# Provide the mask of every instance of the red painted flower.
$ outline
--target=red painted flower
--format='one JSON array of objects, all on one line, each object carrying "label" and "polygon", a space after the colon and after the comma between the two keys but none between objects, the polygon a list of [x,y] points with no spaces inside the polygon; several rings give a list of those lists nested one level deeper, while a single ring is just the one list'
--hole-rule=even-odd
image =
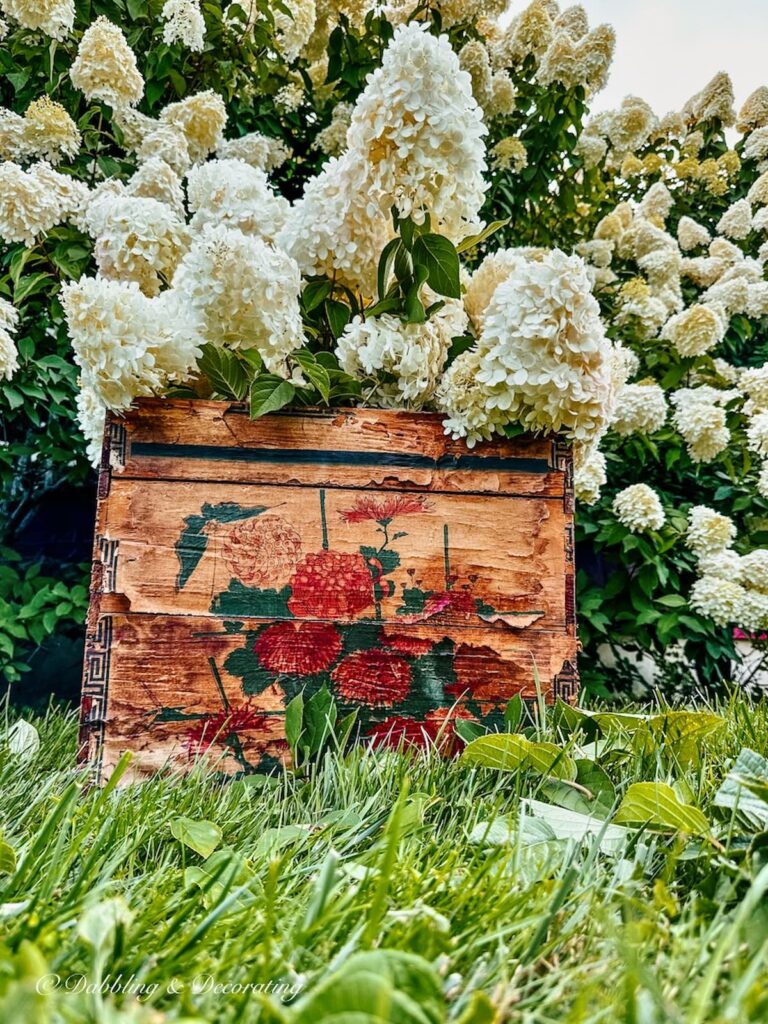
[{"label": "red painted flower", "polygon": [[345,523],[357,523],[365,521],[389,522],[397,516],[422,513],[431,511],[432,507],[424,495],[399,493],[381,498],[375,498],[371,496],[360,496],[351,509],[343,510],[338,513]]},{"label": "red painted flower", "polygon": [[288,608],[297,617],[312,617],[332,619],[350,619],[374,603],[373,581],[369,567],[361,554],[323,551],[307,555],[297,567],[290,581],[291,595],[288,601]]},{"label": "red painted flower", "polygon": [[332,678],[340,693],[346,700],[370,706],[391,706],[404,700],[409,691],[411,683],[411,669],[407,661],[395,654],[381,650],[359,650],[348,655],[337,665],[332,674]]},{"label": "red painted flower", "polygon": [[406,716],[390,716],[383,721],[372,726],[367,733],[373,747],[395,749],[399,747],[408,748],[426,748],[429,739],[426,729],[426,723]]},{"label": "red painted flower", "polygon": [[384,630],[381,636],[381,643],[388,649],[409,656],[417,657],[427,654],[433,648],[434,640],[404,633],[392,632]]},{"label": "red painted flower", "polygon": [[455,718],[460,717],[466,720],[473,720],[466,712],[443,708],[428,713],[425,719],[421,721],[405,716],[390,716],[382,722],[372,726],[368,731],[372,746],[393,749],[400,747],[425,749],[433,744],[441,754],[447,757],[455,756],[464,746],[464,742],[458,735],[455,729]]},{"label": "red painted flower", "polygon": [[204,716],[187,730],[186,737],[183,744],[189,756],[193,757],[207,751],[213,743],[223,744],[235,734],[256,730],[262,732],[269,728],[269,717],[246,705],[232,707],[214,714]]},{"label": "red painted flower", "polygon": [[259,636],[253,646],[262,666],[272,672],[308,676],[324,671],[330,667],[339,655],[342,645],[341,636],[332,624],[320,622],[294,622],[289,620],[268,626]]}]

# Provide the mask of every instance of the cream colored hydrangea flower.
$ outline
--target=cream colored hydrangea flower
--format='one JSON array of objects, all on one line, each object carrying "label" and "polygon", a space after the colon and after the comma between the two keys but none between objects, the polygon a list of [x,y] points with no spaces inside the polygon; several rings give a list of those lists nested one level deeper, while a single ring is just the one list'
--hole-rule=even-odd
[{"label": "cream colored hydrangea flower", "polygon": [[470,449],[480,440],[488,440],[496,433],[501,433],[508,420],[504,412],[490,406],[488,388],[479,381],[480,355],[475,347],[459,355],[448,367],[439,383],[435,396],[435,405],[447,417],[444,423],[445,432],[455,438],[464,438]]},{"label": "cream colored hydrangea flower", "polygon": [[128,44],[122,30],[101,15],[86,30],[80,42],[76,58],[70,69],[70,77],[75,88],[80,90],[88,100],[100,100],[115,108],[135,105],[141,100],[144,88],[144,81],[138,69],[135,56]]},{"label": "cream colored hydrangea flower", "polygon": [[678,223],[677,236],[680,247],[683,251],[690,251],[701,246],[708,245],[711,239],[710,233],[704,226],[687,216],[683,216]]},{"label": "cream colored hydrangea flower", "polygon": [[292,0],[289,14],[274,8],[273,13],[276,32],[276,44],[278,49],[287,62],[291,63],[296,60],[312,36],[316,21],[316,9],[315,0]]},{"label": "cream colored hydrangea flower", "polygon": [[531,54],[539,60],[550,45],[554,32],[554,26],[547,0],[534,0],[512,20],[505,36],[494,49],[494,56],[497,66],[522,63]]},{"label": "cream colored hydrangea flower", "polygon": [[164,42],[169,46],[178,41],[192,51],[199,52],[204,50],[206,25],[200,7],[199,0],[166,0],[161,12],[161,16],[165,22],[163,33]]},{"label": "cream colored hydrangea flower", "polygon": [[723,626],[738,622],[746,595],[745,587],[719,576],[703,576],[692,585],[689,601],[692,609],[710,618],[718,625]]},{"label": "cream colored hydrangea flower", "polygon": [[341,158],[331,158],[320,173],[306,184],[303,196],[293,207],[291,214],[277,240],[278,246],[297,260],[302,273],[306,276],[327,275],[370,298],[375,294],[377,269],[380,253],[393,234],[392,223],[366,196],[367,166],[357,153],[347,151]]},{"label": "cream colored hydrangea flower", "polygon": [[66,214],[59,191],[42,188],[39,175],[35,170],[25,171],[17,164],[9,160],[0,165],[0,238],[7,242],[23,242],[30,247],[39,238],[65,219]]},{"label": "cream colored hydrangea flower", "polygon": [[697,570],[701,576],[713,576],[731,580],[736,583],[742,583],[742,559],[736,552],[726,549],[702,554],[697,557]]},{"label": "cream colored hydrangea flower", "polygon": [[24,118],[11,111],[0,107],[0,160],[23,161],[27,155],[23,144]]},{"label": "cream colored hydrangea flower", "polygon": [[768,549],[758,548],[743,556],[740,561],[741,581],[746,585],[764,594],[768,594]]},{"label": "cream colored hydrangea flower", "polygon": [[665,184],[660,181],[650,186],[638,204],[637,213],[640,217],[648,219],[658,227],[667,219],[674,205],[674,198]]},{"label": "cream colored hydrangea flower", "polygon": [[600,268],[608,268],[613,260],[614,244],[610,239],[594,239],[587,241],[578,243],[575,248],[576,253],[594,266]]},{"label": "cream colored hydrangea flower", "polygon": [[393,408],[421,408],[432,399],[448,355],[452,338],[466,331],[467,318],[460,303],[450,299],[439,312],[424,324],[408,324],[389,314],[367,319],[356,317],[345,329],[338,341],[336,350],[340,365],[344,371],[362,380],[371,379],[372,387],[364,393],[378,405]]},{"label": "cream colored hydrangea flower", "polygon": [[699,304],[695,304],[670,318],[664,326],[661,337],[672,343],[681,356],[688,357],[701,355],[709,351],[722,341],[725,333],[726,324],[715,308]]},{"label": "cream colored hydrangea flower", "polygon": [[658,122],[650,106],[641,98],[634,96],[626,96],[617,110],[612,113],[607,131],[608,137],[617,156],[622,156],[628,152],[634,152],[647,142],[651,134],[658,126]]},{"label": "cream colored hydrangea flower", "polygon": [[147,296],[158,295],[163,284],[170,283],[180,260],[188,249],[190,238],[186,225],[176,217],[172,209],[156,199],[133,196],[107,196],[98,202],[89,206],[85,219],[90,234],[95,238],[94,255],[101,274],[105,277],[122,281],[135,281]]},{"label": "cream colored hydrangea flower", "polygon": [[265,173],[240,160],[228,159],[208,161],[193,168],[188,177],[188,204],[193,216],[189,227],[197,234],[207,225],[223,224],[240,230],[244,233],[258,236],[266,241],[273,242],[284,225],[290,208],[287,200],[272,191]]},{"label": "cream colored hydrangea flower", "polygon": [[13,339],[18,323],[19,316],[18,312],[10,302],[0,298],[0,380],[10,380],[18,368],[18,353]]},{"label": "cream colored hydrangea flower", "polygon": [[506,70],[493,72],[491,83],[490,98],[487,108],[484,108],[486,116],[489,118],[506,117],[515,111],[517,103],[517,91],[513,80]]},{"label": "cream colored hydrangea flower", "polygon": [[685,441],[692,461],[705,463],[711,461],[727,448],[731,436],[727,424],[726,412],[721,403],[727,402],[730,396],[730,392],[719,392],[715,389],[706,386],[689,389],[680,389],[671,396],[671,401],[675,408],[673,424]]},{"label": "cream colored hydrangea flower", "polygon": [[759,367],[744,369],[740,372],[738,379],[739,388],[749,399],[753,409],[768,410],[768,363],[764,363]]},{"label": "cream colored hydrangea flower", "polygon": [[339,102],[333,109],[330,123],[319,132],[315,140],[315,147],[331,156],[337,156],[345,151],[347,144],[347,134],[351,121],[353,107],[350,103]]},{"label": "cream colored hydrangea flower", "polygon": [[727,73],[719,71],[704,87],[701,91],[695,94],[684,106],[683,113],[689,122],[698,123],[716,118],[726,127],[734,124],[736,117],[733,107],[734,99],[733,85]]},{"label": "cream colored hydrangea flower", "polygon": [[383,57],[382,66],[373,72],[355,106],[348,135],[349,149],[358,153],[368,166],[369,200],[377,203],[381,212],[388,217],[393,206],[401,217],[411,216],[420,223],[428,212],[432,219],[432,228],[456,242],[480,229],[479,213],[488,186],[484,178],[485,167],[484,126],[481,111],[472,94],[470,76],[462,71],[446,37],[435,38],[416,23],[398,27]]},{"label": "cream colored hydrangea flower", "polygon": [[101,461],[106,415],[107,410],[95,387],[89,384],[85,384],[81,377],[80,388],[76,397],[77,420],[81,431],[86,441],[86,455],[92,465],[97,468]]},{"label": "cream colored hydrangea flower", "polygon": [[191,160],[187,137],[183,131],[175,125],[155,122],[155,127],[142,138],[137,149],[138,160],[143,163],[156,159],[161,159],[170,166],[181,177],[185,175],[191,165]]},{"label": "cream colored hydrangea flower", "polygon": [[522,261],[493,293],[484,318],[478,349],[481,363],[478,379],[489,388],[489,404],[533,432],[564,431],[570,439],[586,443],[596,439],[603,433],[613,413],[617,385],[617,352],[606,338],[595,299],[590,292],[584,261],[554,249],[538,261]]},{"label": "cream colored hydrangea flower", "polygon": [[639,483],[625,488],[616,494],[612,504],[612,508],[619,522],[633,532],[657,531],[664,525],[665,515],[661,501],[657,493],[646,484]]},{"label": "cream colored hydrangea flower", "polygon": [[283,165],[291,157],[291,150],[281,140],[269,137],[257,132],[251,132],[238,138],[222,141],[215,154],[221,159],[234,159],[241,160],[260,170],[268,173]]},{"label": "cream colored hydrangea flower", "polygon": [[126,194],[133,196],[155,199],[171,208],[177,219],[183,223],[186,217],[185,199],[180,177],[166,162],[159,158],[155,157],[143,162],[126,184]]},{"label": "cream colored hydrangea flower", "polygon": [[583,162],[586,169],[590,169],[598,165],[607,153],[608,145],[604,137],[597,133],[586,130],[581,133],[577,143],[574,152]]},{"label": "cream colored hydrangea flower", "polygon": [[172,291],[189,309],[196,319],[198,335],[203,342],[236,349],[256,349],[270,372],[287,376],[287,357],[305,342],[299,306],[301,280],[298,266],[292,258],[274,249],[259,238],[222,225],[205,227],[177,269]]},{"label": "cream colored hydrangea flower", "polygon": [[758,473],[757,488],[759,494],[764,498],[768,499],[768,461],[764,461]]},{"label": "cream colored hydrangea flower", "polygon": [[756,205],[768,205],[768,170],[765,170],[753,183],[748,192],[747,197],[750,202]]},{"label": "cream colored hydrangea flower", "polygon": [[135,282],[109,280],[102,278],[83,278],[63,285],[61,296],[76,362],[83,372],[83,382],[94,391],[105,406],[115,411],[126,409],[135,397],[162,393],[170,383],[183,381],[195,370],[200,352],[195,334],[183,315],[183,307],[170,307],[165,295],[155,299],[146,298]]},{"label": "cream colored hydrangea flower", "polygon": [[160,121],[179,129],[185,137],[192,162],[196,163],[203,160],[221,144],[223,131],[227,120],[226,108],[221,97],[210,89],[192,95],[165,107],[160,115]]},{"label": "cream colored hydrangea flower", "polygon": [[735,240],[742,240],[748,236],[752,228],[752,210],[749,201],[745,198],[737,201],[730,206],[721,217],[716,227],[717,231],[722,235]]},{"label": "cream colored hydrangea flower", "polygon": [[303,104],[305,97],[305,93],[303,83],[299,80],[294,80],[289,82],[276,92],[274,100],[276,108],[285,113],[295,112]]},{"label": "cream colored hydrangea flower", "polygon": [[539,258],[545,254],[547,250],[537,250],[524,248],[499,249],[488,254],[482,261],[466,282],[464,293],[464,306],[477,333],[481,330],[487,308],[498,285],[507,279],[510,275],[521,263],[530,258]]},{"label": "cream colored hydrangea flower", "polygon": [[738,113],[736,125],[737,130],[743,134],[758,128],[768,125],[768,87],[760,86],[751,93],[744,102]]},{"label": "cream colored hydrangea flower", "polygon": [[514,137],[506,137],[498,142],[491,150],[491,163],[496,170],[512,170],[517,174],[528,165],[528,155],[524,144],[518,139]]},{"label": "cream colored hydrangea flower", "polygon": [[602,487],[606,484],[607,480],[605,456],[596,445],[574,445],[574,493],[577,500],[588,505],[594,505],[599,499]]},{"label": "cream colored hydrangea flower", "polygon": [[75,17],[75,7],[74,0],[0,0],[0,6],[5,14],[26,28],[40,31],[56,40],[63,40],[71,32]]},{"label": "cream colored hydrangea flower", "polygon": [[653,381],[642,381],[632,384],[625,384],[618,393],[615,411],[611,426],[614,431],[623,436],[637,433],[650,434],[661,428],[666,421],[668,406],[663,389]]},{"label": "cream colored hydrangea flower", "polygon": [[691,507],[688,513],[688,525],[685,538],[686,544],[698,557],[710,555],[715,552],[723,551],[731,547],[736,537],[736,527],[732,519],[706,506],[698,505]]},{"label": "cream colored hydrangea flower", "polygon": [[63,106],[46,96],[42,96],[30,104],[25,113],[23,121],[21,142],[25,153],[46,160],[52,164],[57,164],[64,156],[74,158],[78,153],[81,143],[81,135],[76,125]]},{"label": "cream colored hydrangea flower", "polygon": [[473,96],[479,105],[486,111],[490,107],[492,95],[492,83],[493,73],[488,51],[481,41],[473,39],[464,44],[458,54],[460,68],[470,75]]},{"label": "cream colored hydrangea flower", "polygon": [[755,452],[762,458],[768,458],[768,411],[764,411],[752,416],[749,420],[747,427],[747,439],[748,447]]}]

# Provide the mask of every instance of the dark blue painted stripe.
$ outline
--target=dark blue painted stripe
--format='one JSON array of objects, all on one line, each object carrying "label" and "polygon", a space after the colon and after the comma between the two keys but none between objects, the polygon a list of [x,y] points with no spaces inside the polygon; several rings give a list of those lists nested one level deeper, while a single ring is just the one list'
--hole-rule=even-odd
[{"label": "dark blue painted stripe", "polygon": [[282,464],[316,464],[459,470],[477,470],[548,474],[552,469],[547,459],[469,455],[443,455],[438,460],[427,456],[382,452],[252,448],[136,442],[131,445],[131,456],[138,457]]}]

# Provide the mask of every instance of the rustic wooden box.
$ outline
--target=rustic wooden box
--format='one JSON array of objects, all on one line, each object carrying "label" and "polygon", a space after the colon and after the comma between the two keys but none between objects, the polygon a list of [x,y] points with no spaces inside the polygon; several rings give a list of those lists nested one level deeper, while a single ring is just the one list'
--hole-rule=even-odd
[{"label": "rustic wooden box", "polygon": [[326,682],[342,708],[359,707],[361,733],[382,742],[435,735],[449,713],[494,722],[512,695],[536,696],[534,663],[548,698],[572,699],[576,693],[571,459],[568,447],[546,439],[499,440],[470,449],[445,437],[438,415],[374,410],[313,411],[270,415],[252,422],[243,407],[219,402],[149,399],[108,423],[100,478],[91,601],[87,632],[82,709],[83,749],[103,779],[126,749],[135,751],[134,774],[143,775],[168,763],[184,765],[206,750],[229,772],[267,767],[285,755],[284,706],[298,691],[308,696]]}]

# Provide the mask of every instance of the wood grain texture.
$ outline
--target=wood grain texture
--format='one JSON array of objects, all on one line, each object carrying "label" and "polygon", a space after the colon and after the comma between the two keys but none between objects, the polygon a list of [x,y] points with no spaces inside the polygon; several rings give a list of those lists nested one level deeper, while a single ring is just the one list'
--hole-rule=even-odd
[{"label": "wood grain texture", "polygon": [[227,403],[146,400],[107,426],[99,493],[91,604],[87,629],[82,718],[83,749],[103,780],[126,748],[135,750],[137,778],[168,763],[185,766],[204,754],[229,772],[265,769],[287,756],[283,724],[285,705],[295,694],[329,686],[342,711],[358,709],[360,732],[379,742],[444,737],[446,716],[472,717],[493,725],[514,693],[533,699],[537,671],[548,699],[574,699],[577,691],[571,464],[569,449],[546,439],[500,439],[472,450],[445,437],[439,417],[430,414],[353,410],[268,416],[255,422]]}]

